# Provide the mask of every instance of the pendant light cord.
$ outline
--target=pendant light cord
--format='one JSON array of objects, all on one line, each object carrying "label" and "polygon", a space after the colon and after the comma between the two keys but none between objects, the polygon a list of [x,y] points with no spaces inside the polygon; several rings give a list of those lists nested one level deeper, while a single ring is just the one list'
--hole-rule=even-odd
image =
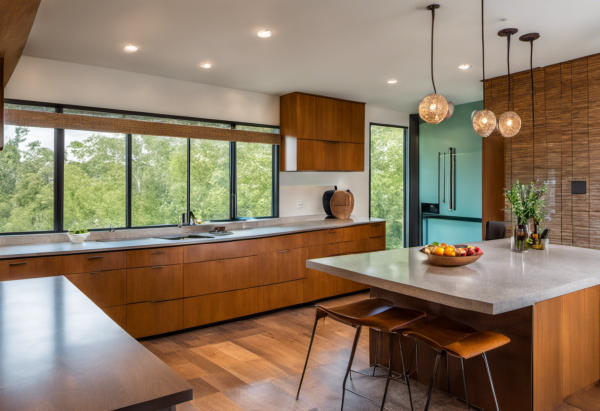
[{"label": "pendant light cord", "polygon": [[533,151],[535,154],[535,114],[534,91],[534,85],[533,62],[533,46],[534,40],[531,40],[530,43],[531,46],[530,51],[530,72],[531,76],[532,110],[532,121]]},{"label": "pendant light cord", "polygon": [[435,13],[435,9],[434,7],[430,10],[432,10],[432,18],[431,39],[431,77],[434,90],[434,93],[437,94],[436,88],[434,80],[434,65],[433,61],[434,55],[434,29]]},{"label": "pendant light cord", "polygon": [[485,51],[484,30],[484,0],[481,0],[481,23],[482,45],[482,61],[483,81],[484,109],[485,111]]},{"label": "pendant light cord", "polygon": [[508,32],[507,37],[507,45],[508,43],[507,52],[507,57],[508,77],[508,110],[506,111],[511,111],[510,108],[511,92],[511,88],[510,67],[510,39],[512,34]]}]

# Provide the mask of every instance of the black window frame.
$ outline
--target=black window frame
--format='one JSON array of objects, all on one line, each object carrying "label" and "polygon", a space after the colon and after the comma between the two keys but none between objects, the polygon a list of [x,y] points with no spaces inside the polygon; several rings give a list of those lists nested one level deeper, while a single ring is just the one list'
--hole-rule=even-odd
[{"label": "black window frame", "polygon": [[[279,145],[272,145],[272,203],[270,216],[252,217],[237,217],[237,175],[236,142],[229,142],[230,159],[229,164],[229,190],[230,194],[229,211],[229,219],[217,220],[210,220],[210,222],[228,222],[275,218],[279,218],[279,163],[280,149]],[[3,103],[8,104],[54,108],[56,113],[61,113],[65,109],[99,112],[104,113],[150,117],[228,125],[233,130],[239,125],[272,129],[278,132],[280,126],[252,123],[227,121],[192,117],[123,110],[65,104],[47,103],[34,101],[11,99],[5,99]],[[54,129],[54,229],[50,231],[6,232],[0,232],[0,235],[16,235],[58,233],[66,232],[68,228],[64,228],[64,162],[65,156],[64,129]],[[132,206],[131,202],[132,176],[132,134],[125,134],[126,138],[126,183],[126,199],[125,203],[126,217],[126,225],[122,227],[115,227],[114,230],[130,230],[163,227],[177,227],[179,224],[172,224],[141,226],[132,226]],[[187,179],[186,220],[182,225],[189,225],[190,203],[191,177],[191,139],[187,138]],[[107,231],[109,228],[95,228],[88,231]]]}]

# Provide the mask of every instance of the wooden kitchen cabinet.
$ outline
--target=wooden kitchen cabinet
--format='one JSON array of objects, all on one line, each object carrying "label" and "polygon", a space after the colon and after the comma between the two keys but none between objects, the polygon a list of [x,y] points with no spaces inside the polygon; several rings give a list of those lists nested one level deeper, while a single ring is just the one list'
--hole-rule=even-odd
[{"label": "wooden kitchen cabinet", "polygon": [[[196,263],[184,264],[184,287],[184,296],[189,297],[255,287],[258,285],[258,279],[257,256],[219,260]],[[265,269],[262,266],[261,272]]]},{"label": "wooden kitchen cabinet", "polygon": [[257,287],[247,289],[206,295],[188,298],[184,298],[184,327],[189,328],[249,315],[257,313]]},{"label": "wooden kitchen cabinet", "polygon": [[115,322],[123,329],[126,330],[127,326],[127,305],[121,305],[119,306],[114,306],[102,308],[103,311]]},{"label": "wooden kitchen cabinet", "polygon": [[226,259],[250,256],[258,254],[256,240],[244,240],[240,241],[221,242],[206,244],[192,245],[184,247],[184,263],[188,263]]},{"label": "wooden kitchen cabinet", "polygon": [[157,248],[127,251],[127,267],[131,268],[170,265],[179,264],[183,263],[183,247],[165,247],[163,248]]},{"label": "wooden kitchen cabinet", "polygon": [[139,338],[166,333],[183,329],[183,299],[172,300],[156,302],[146,302],[127,305],[127,331],[133,338]]},{"label": "wooden kitchen cabinet", "polygon": [[305,280],[298,280],[258,287],[257,292],[257,312],[262,312],[295,305],[300,304],[304,301],[303,291]]},{"label": "wooden kitchen cabinet", "polygon": [[101,253],[79,254],[55,257],[51,257],[58,259],[60,266],[60,274],[83,273],[122,269],[126,268],[126,252],[122,251],[123,252],[109,252]]},{"label": "wooden kitchen cabinet", "polygon": [[60,275],[60,261],[55,257],[36,257],[32,258],[28,258],[5,260],[0,260],[0,281],[17,280],[43,277]]},{"label": "wooden kitchen cabinet", "polygon": [[97,305],[102,308],[126,304],[127,274],[125,269],[118,270],[104,271],[87,273],[71,274],[64,276],[69,280],[80,290]]},{"label": "wooden kitchen cabinet", "polygon": [[158,266],[127,269],[127,304],[142,302],[153,302],[158,301],[171,300],[183,297],[183,273],[182,264],[177,265]]},{"label": "wooden kitchen cabinet", "polygon": [[291,249],[274,251],[267,253],[259,254],[258,259],[258,264],[260,268],[260,274],[258,277],[258,285],[263,285],[279,283],[306,278],[306,261],[308,258],[308,248],[300,248],[298,249]]},{"label": "wooden kitchen cabinet", "polygon": [[[364,171],[365,111],[365,103],[344,100],[295,92],[281,97],[281,114],[280,127],[282,136],[281,155],[281,171]],[[294,144],[288,139],[294,139]]]}]

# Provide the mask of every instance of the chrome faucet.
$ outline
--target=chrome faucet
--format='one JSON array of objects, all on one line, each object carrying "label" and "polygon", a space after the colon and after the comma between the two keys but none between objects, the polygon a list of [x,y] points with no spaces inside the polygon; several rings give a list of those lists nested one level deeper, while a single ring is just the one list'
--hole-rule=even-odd
[{"label": "chrome faucet", "polygon": [[111,225],[110,223],[109,228],[109,232],[115,232],[115,230],[112,223]]}]

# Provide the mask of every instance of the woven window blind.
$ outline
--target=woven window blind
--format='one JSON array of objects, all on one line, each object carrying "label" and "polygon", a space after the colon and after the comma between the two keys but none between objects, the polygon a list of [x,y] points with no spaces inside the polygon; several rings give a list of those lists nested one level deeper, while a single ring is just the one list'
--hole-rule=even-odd
[{"label": "woven window blind", "polygon": [[11,109],[5,109],[5,124],[14,126],[31,127],[52,128],[101,132],[160,136],[186,138],[241,142],[279,145],[281,141],[280,135],[278,134],[229,129],[164,123],[82,115]]}]

